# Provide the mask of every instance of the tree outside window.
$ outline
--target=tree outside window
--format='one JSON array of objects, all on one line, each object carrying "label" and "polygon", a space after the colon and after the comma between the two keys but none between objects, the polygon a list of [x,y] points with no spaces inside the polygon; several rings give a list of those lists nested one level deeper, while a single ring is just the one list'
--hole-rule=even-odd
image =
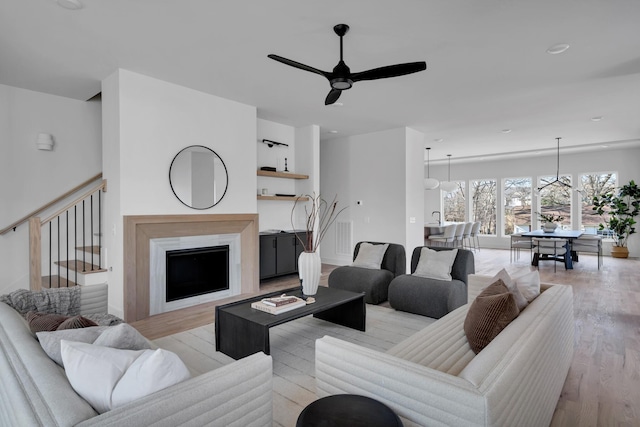
[{"label": "tree outside window", "polygon": [[473,221],[481,221],[481,234],[496,235],[497,205],[497,180],[479,180],[471,182],[472,204],[472,215]]},{"label": "tree outside window", "polygon": [[[571,229],[571,194],[572,188],[556,183],[540,189],[540,214],[560,216],[565,217],[560,223],[563,229]],[[540,177],[540,185],[541,187],[556,180],[556,176]],[[560,175],[558,180],[570,186],[571,184],[571,175]]]},{"label": "tree outside window", "polygon": [[451,222],[464,222],[465,220],[466,205],[465,188],[465,182],[461,181],[456,181],[457,189],[449,193],[443,192],[444,221]]},{"label": "tree outside window", "polygon": [[603,173],[584,174],[580,176],[581,186],[581,219],[582,229],[589,234],[597,234],[598,226],[601,222],[607,223],[609,218],[606,212],[602,217],[594,213],[593,208],[593,196],[603,196],[601,195],[615,191],[617,180],[617,172],[607,172]]},{"label": "tree outside window", "polygon": [[504,181],[503,191],[504,199],[504,235],[510,235],[516,233],[526,232],[532,229],[531,213],[532,209],[532,178],[506,178]]}]

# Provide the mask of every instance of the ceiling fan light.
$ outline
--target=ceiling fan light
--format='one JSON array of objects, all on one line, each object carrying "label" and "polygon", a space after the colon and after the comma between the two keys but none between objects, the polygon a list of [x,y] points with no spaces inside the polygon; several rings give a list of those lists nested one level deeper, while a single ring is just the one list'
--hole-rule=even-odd
[{"label": "ceiling fan light", "polygon": [[441,190],[449,193],[455,191],[457,188],[457,184],[456,182],[448,181],[444,181],[440,183],[440,186]]},{"label": "ceiling fan light", "polygon": [[436,188],[438,188],[440,184],[438,180],[434,178],[425,178],[424,181],[424,188],[428,190],[438,189]]},{"label": "ceiling fan light", "polygon": [[344,78],[336,78],[332,80],[331,81],[331,86],[333,89],[340,90],[346,90],[351,88],[353,83],[350,79]]}]

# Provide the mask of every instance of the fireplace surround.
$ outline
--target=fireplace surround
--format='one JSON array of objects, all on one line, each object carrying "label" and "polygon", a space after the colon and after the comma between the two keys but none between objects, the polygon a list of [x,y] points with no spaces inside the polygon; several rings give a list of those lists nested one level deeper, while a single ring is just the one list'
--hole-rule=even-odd
[{"label": "fireplace surround", "polygon": [[[124,313],[125,321],[132,322],[150,317],[150,243],[152,239],[175,237],[236,233],[240,235],[241,261],[240,291],[242,295],[259,292],[259,267],[258,214],[197,214],[195,215],[160,215],[124,216]],[[176,317],[180,316],[178,311]]]}]

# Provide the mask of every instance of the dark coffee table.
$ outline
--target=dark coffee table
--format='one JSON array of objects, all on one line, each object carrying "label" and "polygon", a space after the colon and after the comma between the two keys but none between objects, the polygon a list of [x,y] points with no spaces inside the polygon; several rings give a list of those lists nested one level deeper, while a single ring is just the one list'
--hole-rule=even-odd
[{"label": "dark coffee table", "polygon": [[398,416],[386,405],[376,400],[364,396],[348,394],[339,394],[325,397],[317,400],[308,405],[300,414],[297,420],[296,427],[352,427],[356,426],[379,427],[403,427],[402,423]]},{"label": "dark coffee table", "polygon": [[314,297],[316,302],[278,315],[274,315],[251,308],[251,303],[268,297],[277,296],[284,294],[302,297],[302,292],[300,287],[275,292],[215,307],[215,331],[216,349],[235,359],[239,359],[260,351],[270,355],[269,328],[312,314],[314,317],[355,329],[365,332],[366,312],[364,293],[357,293],[344,290],[321,286]]}]

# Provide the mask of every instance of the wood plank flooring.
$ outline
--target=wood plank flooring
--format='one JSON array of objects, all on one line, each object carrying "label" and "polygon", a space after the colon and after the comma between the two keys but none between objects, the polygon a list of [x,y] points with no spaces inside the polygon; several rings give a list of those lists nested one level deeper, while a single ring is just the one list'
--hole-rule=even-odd
[{"label": "wood plank flooring", "polygon": [[[573,361],[552,421],[551,426],[640,426],[640,261],[636,259],[619,259],[605,257],[603,266],[598,271],[596,255],[581,255],[573,270],[565,270],[559,265],[555,274],[552,262],[542,262],[539,269],[542,282],[569,284],[574,290],[575,350]],[[529,253],[521,250],[520,259],[510,263],[510,252],[506,250],[493,250],[483,249],[475,253],[476,274],[493,274],[503,267],[510,273],[531,270]],[[164,324],[154,317],[134,324],[147,336],[152,339],[213,322],[213,307],[191,309],[195,314],[179,324]],[[261,291],[266,292],[296,286],[298,280],[296,275],[268,281],[261,284]],[[321,284],[326,285],[329,272],[335,267],[324,265]]]}]

